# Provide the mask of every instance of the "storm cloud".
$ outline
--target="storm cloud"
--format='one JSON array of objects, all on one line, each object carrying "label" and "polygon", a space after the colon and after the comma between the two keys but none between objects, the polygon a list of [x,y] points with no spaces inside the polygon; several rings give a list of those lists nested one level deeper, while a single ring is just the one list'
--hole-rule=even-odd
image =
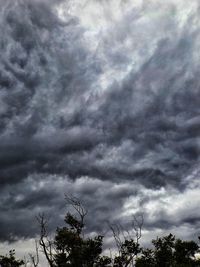
[{"label": "storm cloud", "polygon": [[200,185],[198,181],[199,175],[200,135],[200,83],[199,42],[200,38],[199,7],[198,1],[194,0],[187,4],[183,1],[135,1],[134,4],[128,1],[40,1],[18,0],[14,1],[0,1],[0,201],[0,241],[7,241],[33,237],[39,232],[33,218],[40,212],[50,213],[50,230],[60,224],[66,210],[64,195],[66,193],[78,196],[90,211],[88,217],[88,231],[106,231],[108,219],[126,224],[133,214],[144,213],[146,238],[157,231],[174,231],[187,238],[197,236],[200,224],[199,211],[199,201]]}]

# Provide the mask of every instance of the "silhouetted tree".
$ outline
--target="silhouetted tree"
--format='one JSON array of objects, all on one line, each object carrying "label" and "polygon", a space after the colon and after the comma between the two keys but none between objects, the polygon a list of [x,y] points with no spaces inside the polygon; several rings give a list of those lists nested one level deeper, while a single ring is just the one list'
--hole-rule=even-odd
[{"label": "silhouetted tree", "polygon": [[40,224],[41,231],[40,244],[46,257],[48,262],[51,267],[88,267],[99,266],[97,267],[109,266],[109,258],[101,256],[102,250],[102,246],[103,236],[99,235],[92,238],[84,238],[83,230],[85,225],[84,223],[84,219],[87,213],[87,212],[78,199],[74,198],[70,198],[66,197],[68,203],[73,206],[73,207],[76,212],[76,214],[67,213],[65,217],[65,222],[66,226],[59,228],[57,228],[55,236],[53,240],[49,240],[47,233],[47,223],[43,215],[41,215],[38,217]]},{"label": "silhouetted tree", "polygon": [[[40,226],[40,239],[38,244],[36,241],[36,255],[29,254],[30,257],[29,266],[31,262],[32,267],[39,267],[39,245],[40,245],[50,267],[137,267],[200,267],[200,260],[195,257],[195,254],[199,252],[199,246],[193,241],[185,241],[178,239],[172,234],[152,240],[153,248],[141,248],[139,241],[142,235],[141,233],[143,222],[143,216],[133,217],[132,232],[124,230],[122,226],[114,224],[110,225],[111,230],[116,244],[113,255],[108,256],[102,255],[103,238],[102,234],[91,237],[84,234],[86,210],[77,198],[66,196],[67,203],[71,205],[76,212],[74,213],[68,212],[65,217],[65,226],[57,228],[54,238],[50,238],[48,234],[48,223],[43,214],[39,215],[38,219]],[[26,262],[15,258],[15,251],[11,250],[7,256],[0,256],[0,267],[19,267],[23,265],[28,266]]]},{"label": "silhouetted tree", "polygon": [[122,226],[118,225],[110,225],[110,230],[111,228],[114,237],[117,248],[118,254],[111,260],[113,263],[112,267],[123,267],[134,266],[135,259],[137,255],[141,252],[141,248],[139,242],[140,239],[142,235],[141,230],[142,230],[143,222],[143,216],[141,215],[137,217],[133,216],[132,225],[132,227],[134,234],[129,232],[128,230],[124,230]]},{"label": "silhouetted tree", "polygon": [[15,258],[15,250],[10,250],[9,253],[9,255],[4,256],[0,256],[0,267],[18,267],[23,265],[24,263],[24,261],[23,260],[19,260]]},{"label": "silhouetted tree", "polygon": [[68,212],[65,218],[65,227],[57,228],[55,236],[53,239],[49,239],[47,232],[47,222],[44,217],[44,215],[40,215],[38,218],[41,230],[40,244],[48,262],[51,267],[124,267],[133,266],[135,257],[140,251],[139,240],[141,236],[141,225],[138,229],[138,221],[134,225],[136,232],[136,241],[127,231],[127,235],[125,235],[122,229],[115,225],[111,227],[118,249],[118,253],[114,257],[102,256],[103,236],[101,235],[97,235],[93,237],[85,237],[84,232],[85,223],[84,221],[87,211],[77,198],[66,196],[67,201],[73,208],[76,212],[76,215]]},{"label": "silhouetted tree", "polygon": [[[35,240],[35,255],[31,253],[29,253],[29,256],[31,264],[33,267],[38,267],[39,263],[39,245],[37,240]],[[25,266],[27,266],[27,265],[25,262]]]},{"label": "silhouetted tree", "polygon": [[155,240],[151,240],[154,247],[153,249],[143,249],[141,254],[136,260],[136,267],[185,267],[200,266],[200,261],[195,258],[195,253],[199,253],[199,246],[193,241],[183,241],[179,239],[176,239],[174,235],[170,234],[164,237],[158,238]]}]

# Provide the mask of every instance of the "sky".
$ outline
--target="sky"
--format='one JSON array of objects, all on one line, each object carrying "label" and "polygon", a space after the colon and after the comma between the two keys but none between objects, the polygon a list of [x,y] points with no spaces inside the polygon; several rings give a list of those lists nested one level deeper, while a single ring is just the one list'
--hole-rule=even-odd
[{"label": "sky", "polygon": [[70,194],[79,198],[88,210],[87,223],[87,233],[107,233],[108,221],[122,224],[130,230],[132,215],[144,215],[143,238],[144,243],[159,235],[166,234],[171,232],[181,238],[197,240],[200,229],[200,168],[199,164],[200,146],[200,38],[199,1],[169,0],[164,2],[160,0],[81,0],[0,0],[0,203],[0,252],[16,246],[23,254],[40,231],[35,218],[41,211],[49,216],[49,227],[52,232],[62,221],[67,209],[64,194]]}]

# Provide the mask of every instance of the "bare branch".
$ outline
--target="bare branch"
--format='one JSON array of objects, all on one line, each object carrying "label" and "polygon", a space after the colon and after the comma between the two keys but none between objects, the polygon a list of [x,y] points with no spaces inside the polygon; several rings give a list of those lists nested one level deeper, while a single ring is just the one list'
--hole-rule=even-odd
[{"label": "bare branch", "polygon": [[121,233],[120,225],[116,224],[109,224],[109,226],[112,232],[113,236],[115,240],[116,245],[118,249],[119,254],[121,253],[121,249],[123,242],[124,241],[122,241],[120,236],[122,232]]},{"label": "bare branch", "polygon": [[[88,212],[82,204],[79,199],[73,196],[68,196],[70,195],[65,194],[65,198],[67,202],[68,205],[72,206],[72,207],[76,212],[78,215],[81,228],[81,231],[79,232],[82,232],[82,230],[84,227],[84,222],[85,216],[86,216]],[[82,234],[83,236],[83,233]]]},{"label": "bare branch", "polygon": [[34,267],[37,267],[39,263],[39,245],[37,240],[35,240],[35,250],[36,254],[34,255],[30,253],[29,252],[29,257]]},{"label": "bare branch", "polygon": [[45,218],[45,216],[44,214],[40,214],[37,216],[37,220],[39,224],[40,228],[40,236],[39,245],[41,246],[43,253],[44,253],[47,260],[50,266],[50,267],[54,267],[54,259],[52,251],[52,245],[53,243],[49,240],[48,235],[47,226],[48,228],[48,222]]},{"label": "bare branch", "polygon": [[84,218],[87,214],[88,212],[82,204],[79,199],[73,196],[68,196],[70,195],[65,194],[65,198],[67,202],[67,204],[71,205],[77,212],[81,218]]},{"label": "bare branch", "polygon": [[[131,223],[132,229],[133,230],[124,230],[123,226],[119,224],[109,224],[109,226],[113,234],[118,251],[118,255],[119,255],[116,259],[121,261],[120,263],[122,267],[134,266],[134,260],[139,251],[139,241],[142,235],[143,218],[143,214],[138,216],[133,216],[132,225]],[[120,259],[121,255],[123,257]]]},{"label": "bare branch", "polygon": [[137,245],[140,239],[141,239],[142,233],[142,227],[144,222],[144,218],[143,214],[141,214],[137,216],[133,215],[133,218],[132,225],[135,232],[136,238]]}]

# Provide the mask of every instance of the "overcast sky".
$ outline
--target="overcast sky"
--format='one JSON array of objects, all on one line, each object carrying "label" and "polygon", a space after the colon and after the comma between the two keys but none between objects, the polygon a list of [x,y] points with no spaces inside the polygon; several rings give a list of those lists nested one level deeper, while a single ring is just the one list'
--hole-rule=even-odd
[{"label": "overcast sky", "polygon": [[200,168],[199,164],[200,142],[200,5],[198,0],[187,1],[183,0],[137,0],[132,1],[106,0],[99,1],[25,0],[0,0],[0,238],[2,250],[7,248],[4,242],[15,240],[23,252],[27,242],[38,234],[38,227],[34,217],[41,211],[51,215],[50,226],[52,230],[61,223],[66,210],[65,193],[79,197],[88,209],[88,231],[106,233],[108,219],[113,222],[119,222],[128,226],[132,214],[144,213],[144,239],[148,240],[159,235],[171,232],[182,238],[197,239],[200,225]]}]

